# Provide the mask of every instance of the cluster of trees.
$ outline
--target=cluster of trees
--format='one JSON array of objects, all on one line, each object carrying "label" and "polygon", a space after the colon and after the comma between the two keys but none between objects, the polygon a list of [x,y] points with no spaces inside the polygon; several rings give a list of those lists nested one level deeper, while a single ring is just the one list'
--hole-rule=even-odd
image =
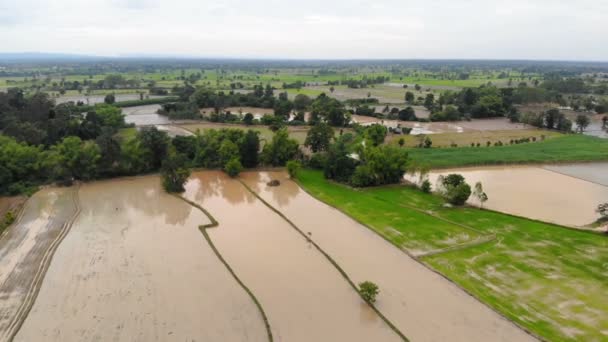
[{"label": "cluster of trees", "polygon": [[369,86],[376,84],[381,84],[389,81],[391,77],[385,76],[368,77],[367,75],[363,75],[362,79],[351,79],[331,81],[326,82],[329,85],[345,85],[350,88],[366,88]]},{"label": "cluster of trees", "polygon": [[570,120],[562,113],[557,108],[553,108],[541,113],[533,113],[531,112],[522,114],[519,121],[536,127],[543,128],[552,129],[565,132],[571,132],[573,125],[572,121]]},{"label": "cluster of trees", "polygon": [[0,193],[16,194],[27,191],[29,187],[48,182],[58,182],[62,184],[69,184],[74,180],[87,180],[125,175],[132,175],[162,170],[163,174],[171,175],[168,181],[163,177],[167,189],[179,190],[179,180],[186,180],[188,173],[184,171],[191,167],[221,168],[233,176],[239,173],[242,168],[252,168],[261,163],[274,166],[282,166],[299,155],[298,142],[290,138],[286,129],[279,130],[260,152],[260,140],[258,132],[251,130],[245,131],[237,129],[210,130],[191,136],[178,136],[172,139],[165,133],[152,127],[142,129],[133,137],[123,137],[105,129],[96,139],[84,140],[77,136],[68,136],[52,146],[34,146],[0,134]]},{"label": "cluster of trees", "polygon": [[316,152],[309,161],[309,166],[322,169],[326,178],[361,187],[398,183],[405,172],[408,160],[408,156],[405,150],[392,146],[382,145],[387,132],[385,126],[375,125],[367,128],[359,127],[359,131],[355,134],[347,133],[341,135],[334,139],[332,129],[321,122],[309,131],[305,144]]},{"label": "cluster of trees", "polygon": [[111,133],[125,126],[124,117],[121,112],[120,108],[105,104],[100,104],[93,107],[84,108],[89,112],[83,113],[83,108],[70,103],[55,105],[53,100],[45,93],[36,93],[27,98],[20,89],[11,89],[4,93],[0,93],[0,128],[4,135],[10,136],[21,142],[27,143],[31,145],[53,145],[68,136],[76,136],[84,140],[97,138],[105,130]]}]

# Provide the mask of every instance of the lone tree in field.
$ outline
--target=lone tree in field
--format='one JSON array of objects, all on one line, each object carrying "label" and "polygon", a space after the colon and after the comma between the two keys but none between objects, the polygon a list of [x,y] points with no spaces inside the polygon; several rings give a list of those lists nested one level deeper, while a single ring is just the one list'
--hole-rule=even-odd
[{"label": "lone tree in field", "polygon": [[379,293],[379,289],[377,285],[374,283],[370,281],[365,281],[361,283],[359,283],[359,292],[363,299],[368,302],[372,304],[376,302],[376,298]]},{"label": "lone tree in field", "polygon": [[601,204],[597,206],[596,212],[600,214],[601,216],[600,220],[608,220],[608,202]]},{"label": "lone tree in field", "polygon": [[474,189],[473,194],[478,200],[480,203],[480,208],[483,208],[483,203],[485,203],[488,199],[488,198],[487,194],[483,191],[483,187],[481,182],[477,182],[475,185]]},{"label": "lone tree in field", "polygon": [[310,148],[313,153],[328,150],[330,143],[334,136],[334,132],[331,126],[323,122],[319,122],[310,129],[307,134],[304,144],[305,146]]},{"label": "lone tree in field", "polygon": [[171,151],[168,156],[163,162],[161,168],[161,174],[162,184],[165,190],[170,193],[184,192],[184,185],[191,173],[191,171],[188,167],[187,163],[187,159],[183,154]]},{"label": "lone tree in field", "polygon": [[114,104],[115,102],[115,95],[112,93],[105,96],[104,101],[107,104]]},{"label": "lone tree in field", "polygon": [[448,202],[453,205],[463,205],[471,195],[471,190],[470,186],[466,183],[464,177],[459,174],[450,174],[444,177],[440,176],[437,180],[440,191]]},{"label": "lone tree in field", "polygon": [[584,133],[582,132],[587,128],[590,123],[590,121],[588,116],[583,114],[579,114],[576,118],[576,121],[577,127],[580,133]]}]

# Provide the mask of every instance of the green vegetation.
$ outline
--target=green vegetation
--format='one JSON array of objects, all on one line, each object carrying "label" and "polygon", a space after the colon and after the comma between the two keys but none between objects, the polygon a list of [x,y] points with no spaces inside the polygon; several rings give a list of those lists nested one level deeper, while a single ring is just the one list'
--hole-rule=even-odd
[{"label": "green vegetation", "polygon": [[502,146],[480,147],[434,148],[422,149],[418,148],[408,149],[409,154],[411,159],[432,168],[445,168],[465,166],[536,163],[576,162],[581,161],[599,161],[608,160],[608,140],[584,135],[567,135],[536,142]]},{"label": "green vegetation", "polygon": [[359,292],[363,299],[367,301],[367,302],[374,303],[376,302],[376,298],[379,293],[380,292],[378,287],[375,283],[368,281],[364,281],[359,284]]},{"label": "green vegetation", "polygon": [[396,186],[356,190],[325,180],[320,171],[302,170],[298,177],[300,184],[315,197],[341,210],[372,229],[399,248],[419,256],[424,263],[437,270],[510,319],[548,340],[557,341],[604,340],[603,331],[608,330],[608,319],[604,313],[608,310],[608,304],[605,266],[608,262],[608,238],[602,235],[569,229],[558,226],[475,208],[444,208],[442,199],[409,187]]},{"label": "green vegetation", "polygon": [[286,165],[288,173],[290,177],[290,178],[295,179],[297,176],[302,167],[301,163],[297,161],[293,160],[289,160]]},{"label": "green vegetation", "polygon": [[179,193],[184,191],[184,185],[191,173],[190,169],[187,166],[187,159],[185,155],[176,152],[172,150],[167,157],[162,163],[161,172],[160,171],[163,186],[166,191],[170,193]]}]

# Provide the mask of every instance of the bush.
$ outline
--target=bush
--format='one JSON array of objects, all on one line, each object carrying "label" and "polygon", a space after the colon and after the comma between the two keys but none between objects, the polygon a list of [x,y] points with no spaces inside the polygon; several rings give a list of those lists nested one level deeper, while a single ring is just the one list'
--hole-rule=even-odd
[{"label": "bush", "polygon": [[327,163],[327,154],[325,153],[314,153],[310,158],[307,163],[307,166],[311,168],[316,169],[323,170],[325,167]]},{"label": "bush", "polygon": [[376,302],[376,298],[379,293],[379,289],[377,285],[374,283],[369,281],[365,281],[361,283],[359,283],[359,292],[363,299],[370,303],[374,303]]},{"label": "bush", "polygon": [[427,179],[423,181],[420,187],[421,191],[423,191],[425,193],[430,193],[432,189],[431,188],[431,182]]},{"label": "bush", "polygon": [[187,158],[182,154],[174,152],[171,152],[162,164],[161,171],[162,185],[167,192],[172,193],[180,192],[184,191],[184,185],[191,173],[191,171],[187,166]]},{"label": "bush", "polygon": [[229,161],[225,164],[224,170],[229,176],[233,178],[239,175],[243,168],[240,161],[236,158],[234,158]]},{"label": "bush", "polygon": [[455,205],[463,205],[471,195],[471,190],[470,186],[466,183],[464,177],[459,174],[450,174],[446,176],[438,178],[438,182],[441,187],[440,191],[449,203]]},{"label": "bush", "polygon": [[297,175],[301,168],[301,166],[300,162],[293,160],[289,160],[286,165],[289,176],[293,179],[297,178]]}]

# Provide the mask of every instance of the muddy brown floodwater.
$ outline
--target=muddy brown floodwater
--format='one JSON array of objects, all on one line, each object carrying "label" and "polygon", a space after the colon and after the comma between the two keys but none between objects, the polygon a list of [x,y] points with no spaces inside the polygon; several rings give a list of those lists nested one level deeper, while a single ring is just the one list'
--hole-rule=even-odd
[{"label": "muddy brown floodwater", "polygon": [[[249,172],[241,174],[244,181],[268,202],[279,210],[303,230],[310,233],[311,238],[338,262],[355,283],[367,280],[377,283],[381,291],[376,306],[386,316],[409,338],[414,341],[535,341],[533,338],[440,276],[417,262],[376,234],[335,209],[315,199],[301,189],[282,172]],[[277,187],[267,187],[266,182],[271,178],[280,179],[281,185]]]},{"label": "muddy brown floodwater", "polygon": [[[608,173],[608,164],[589,164],[567,165],[541,167],[529,166],[503,166],[481,167],[441,170],[429,173],[429,178],[434,187],[438,176],[456,173],[463,175],[472,188],[476,182],[482,182],[483,187],[489,198],[484,207],[503,212],[559,224],[573,226],[583,226],[591,223],[599,218],[599,214],[595,212],[598,204],[606,202],[608,198],[608,187],[599,183],[607,180],[605,174]],[[477,201],[471,196],[469,203],[478,205]]]},{"label": "muddy brown floodwater", "polygon": [[70,221],[76,212],[76,207],[73,197],[74,189],[63,189],[47,188],[38,192],[27,201],[20,217],[13,226],[9,228],[0,240],[0,341],[8,340],[18,329],[33,301],[35,294],[51,255],[64,232],[68,230]]},{"label": "muddy brown floodwater", "polygon": [[185,196],[208,210],[219,221],[219,226],[208,230],[210,237],[220,252],[236,273],[258,298],[268,316],[275,340],[292,342],[303,341],[400,341],[399,337],[365,304],[333,265],[303,237],[282,218],[267,207],[253,195],[237,180],[231,179],[220,172],[196,172],[187,184]]},{"label": "muddy brown floodwater", "polygon": [[17,341],[268,341],[261,315],[252,301],[215,255],[198,229],[199,225],[209,222],[206,216],[199,210],[161,190],[159,177],[155,176],[99,182],[83,185],[79,192],[81,211],[67,236],[56,251],[33,308],[16,337]]}]

